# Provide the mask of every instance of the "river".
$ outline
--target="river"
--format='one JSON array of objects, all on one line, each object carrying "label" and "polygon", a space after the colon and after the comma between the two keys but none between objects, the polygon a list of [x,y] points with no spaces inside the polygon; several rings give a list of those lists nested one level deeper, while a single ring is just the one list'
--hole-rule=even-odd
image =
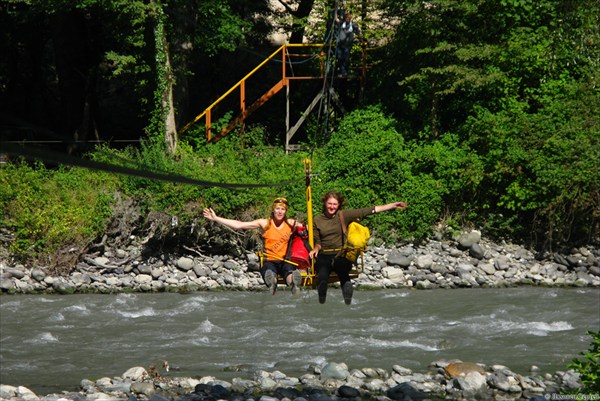
[{"label": "river", "polygon": [[251,378],[256,369],[279,370],[288,375],[298,377],[305,373],[310,365],[328,362],[346,362],[350,368],[379,367],[389,370],[396,364],[418,371],[425,371],[430,363],[442,359],[458,359],[488,364],[503,364],[518,373],[527,374],[532,365],[538,366],[543,373],[564,370],[571,359],[589,348],[591,338],[586,331],[600,331],[600,290],[591,288],[518,287],[501,289],[399,290],[356,291],[352,306],[345,306],[339,289],[330,288],[327,303],[320,306],[315,290],[305,290],[295,299],[286,290],[272,296],[267,292],[216,292],[92,295],[0,295],[0,383],[27,386],[39,395],[76,389],[82,379],[119,376],[130,367],[151,365],[166,359],[174,369],[168,374],[193,377],[212,375],[226,380],[236,377]]}]

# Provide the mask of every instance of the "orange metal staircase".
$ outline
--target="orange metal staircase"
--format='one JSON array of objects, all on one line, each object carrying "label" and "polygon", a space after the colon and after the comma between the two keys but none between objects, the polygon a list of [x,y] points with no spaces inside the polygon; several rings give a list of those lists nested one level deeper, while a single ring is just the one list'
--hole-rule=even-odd
[{"label": "orange metal staircase", "polygon": [[[260,64],[220,97],[180,130],[180,134],[184,133],[197,123],[204,118],[205,122],[205,132],[207,141],[212,142],[216,142],[225,136],[239,125],[243,125],[246,119],[255,111],[285,87],[288,91],[287,96],[287,109],[288,113],[286,121],[288,135],[286,135],[286,150],[289,146],[289,141],[293,135],[289,136],[289,93],[290,81],[295,80],[310,80],[323,79],[324,63],[325,57],[323,44],[284,44],[275,51]],[[280,56],[281,66],[281,79],[277,82],[265,93],[248,106],[246,96],[246,85],[248,80],[270,62],[278,59]],[[213,110],[217,105],[238,91],[239,93],[239,114],[234,118],[223,128],[218,132],[214,133],[212,124]],[[319,61],[319,76],[292,76],[288,71],[287,65],[288,61],[292,57],[301,57],[308,58],[313,57]],[[306,52],[303,53],[289,52],[289,48],[300,48]]]},{"label": "orange metal staircase", "polygon": [[[194,125],[204,118],[205,124],[205,135],[208,142],[215,143],[239,126],[243,126],[247,118],[260,107],[284,88],[286,88],[286,152],[296,149],[297,145],[290,144],[291,139],[303,123],[312,110],[323,96],[331,96],[341,110],[345,112],[337,95],[331,86],[322,89],[316,96],[293,127],[290,127],[290,82],[296,80],[323,80],[326,74],[326,52],[331,50],[326,44],[285,44],[280,47],[249,73],[179,131],[180,135],[186,132]],[[281,75],[279,80],[272,87],[259,97],[247,107],[247,84],[249,79],[265,68],[267,64],[274,61],[281,61]],[[239,114],[226,125],[216,133],[213,126],[213,111],[220,103],[232,97],[235,93],[239,93]],[[318,71],[318,75],[293,75],[289,66],[293,57],[301,57],[307,60],[313,59],[318,62],[318,67],[313,66],[312,71]],[[362,46],[362,67],[360,75],[361,87],[364,85],[366,73],[365,62],[366,46]],[[298,52],[290,51],[295,48]]]}]

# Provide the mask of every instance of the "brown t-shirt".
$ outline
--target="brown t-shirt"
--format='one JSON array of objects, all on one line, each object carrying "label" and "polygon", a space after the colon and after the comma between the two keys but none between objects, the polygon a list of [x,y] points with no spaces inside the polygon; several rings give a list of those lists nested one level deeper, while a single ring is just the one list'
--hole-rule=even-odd
[{"label": "brown t-shirt", "polygon": [[[334,216],[330,218],[322,214],[317,215],[313,221],[313,232],[315,245],[321,244],[321,252],[328,253],[336,253],[343,245],[343,231],[338,211]],[[353,221],[360,219],[370,214],[374,213],[375,207],[367,207],[368,208],[342,210],[346,225]]]}]

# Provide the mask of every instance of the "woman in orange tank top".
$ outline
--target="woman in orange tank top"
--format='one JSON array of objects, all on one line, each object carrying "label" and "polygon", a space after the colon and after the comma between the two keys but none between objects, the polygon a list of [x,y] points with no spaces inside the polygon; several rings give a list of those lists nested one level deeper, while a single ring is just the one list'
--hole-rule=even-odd
[{"label": "woman in orange tank top", "polygon": [[262,277],[274,296],[277,286],[277,276],[278,274],[284,278],[287,285],[291,287],[292,295],[297,295],[302,278],[300,273],[295,266],[284,260],[293,228],[298,226],[299,224],[296,220],[287,218],[288,202],[286,198],[276,198],[273,202],[271,210],[270,218],[263,218],[245,222],[237,220],[229,219],[217,216],[212,208],[208,208],[204,209],[203,214],[205,218],[236,230],[257,229],[261,229],[264,240],[264,247],[266,255],[261,272]]}]

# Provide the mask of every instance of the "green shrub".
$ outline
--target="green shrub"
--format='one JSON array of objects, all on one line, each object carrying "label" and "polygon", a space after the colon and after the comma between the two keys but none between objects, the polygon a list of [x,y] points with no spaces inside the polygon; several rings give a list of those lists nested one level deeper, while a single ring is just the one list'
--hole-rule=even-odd
[{"label": "green shrub", "polygon": [[92,240],[103,232],[107,220],[111,214],[111,206],[116,185],[109,174],[78,168],[61,167],[53,170],[47,169],[41,164],[31,166],[25,163],[5,165],[0,171],[0,206],[3,212],[1,224],[15,233],[15,240],[10,246],[10,251],[16,259],[24,261],[30,258],[39,259],[51,264],[55,261],[53,257],[57,251],[72,248],[81,251]]},{"label": "green shrub", "polygon": [[596,332],[588,331],[587,334],[591,336],[593,340],[587,352],[580,353],[582,359],[578,358],[574,358],[568,366],[569,369],[573,369],[580,374],[582,387],[576,392],[579,394],[600,394],[600,332]]},{"label": "green shrub", "polygon": [[316,152],[315,161],[316,171],[319,175],[315,181],[314,190],[316,202],[316,212],[320,212],[319,196],[329,190],[336,190],[342,193],[348,201],[348,207],[358,208],[404,200],[410,205],[404,212],[380,214],[370,217],[367,223],[380,240],[396,242],[402,239],[424,238],[431,230],[431,226],[439,217],[441,210],[441,201],[445,188],[431,175],[413,173],[413,158],[411,145],[405,143],[402,135],[396,130],[397,122],[383,113],[379,107],[374,106],[349,113],[340,123],[339,130],[333,134],[330,140],[321,151]]}]

